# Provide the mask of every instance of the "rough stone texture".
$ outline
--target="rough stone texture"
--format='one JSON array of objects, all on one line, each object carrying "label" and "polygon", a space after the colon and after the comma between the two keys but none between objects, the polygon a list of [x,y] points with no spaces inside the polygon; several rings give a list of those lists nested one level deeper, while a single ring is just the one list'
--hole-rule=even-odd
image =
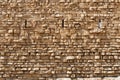
[{"label": "rough stone texture", "polygon": [[120,80],[119,75],[120,77],[120,0],[0,0],[0,80]]}]

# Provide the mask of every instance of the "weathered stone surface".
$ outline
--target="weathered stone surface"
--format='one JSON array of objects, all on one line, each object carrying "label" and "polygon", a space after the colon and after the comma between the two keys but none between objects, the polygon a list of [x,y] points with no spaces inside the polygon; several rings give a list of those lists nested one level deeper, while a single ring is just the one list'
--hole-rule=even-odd
[{"label": "weathered stone surface", "polygon": [[120,11],[120,0],[0,0],[0,80],[120,80],[119,75],[120,77],[120,25],[119,21]]}]

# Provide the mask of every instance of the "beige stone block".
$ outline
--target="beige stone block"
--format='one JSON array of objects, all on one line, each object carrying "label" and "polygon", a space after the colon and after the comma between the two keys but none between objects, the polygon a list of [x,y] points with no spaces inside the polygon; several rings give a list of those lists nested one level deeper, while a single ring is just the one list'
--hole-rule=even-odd
[{"label": "beige stone block", "polygon": [[100,59],[100,56],[95,56],[95,59]]},{"label": "beige stone block", "polygon": [[59,0],[59,2],[65,2],[65,0]]},{"label": "beige stone block", "polygon": [[116,42],[120,42],[120,39],[116,39]]}]

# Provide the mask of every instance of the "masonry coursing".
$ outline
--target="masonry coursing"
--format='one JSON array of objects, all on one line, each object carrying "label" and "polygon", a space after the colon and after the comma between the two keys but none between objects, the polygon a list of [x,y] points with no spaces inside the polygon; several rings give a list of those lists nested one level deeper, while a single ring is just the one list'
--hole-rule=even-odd
[{"label": "masonry coursing", "polygon": [[[0,80],[72,80],[82,80],[78,78],[81,78],[87,80],[87,78],[94,78],[98,77],[99,78],[94,80],[101,80],[105,77],[116,77],[120,76],[120,0],[0,0]],[[115,79],[109,78],[113,80]]]}]

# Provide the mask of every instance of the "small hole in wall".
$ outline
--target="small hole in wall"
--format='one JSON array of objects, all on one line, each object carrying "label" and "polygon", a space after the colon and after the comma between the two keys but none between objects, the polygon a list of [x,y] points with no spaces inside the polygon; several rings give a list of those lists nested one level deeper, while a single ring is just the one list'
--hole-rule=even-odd
[{"label": "small hole in wall", "polygon": [[102,21],[103,20],[99,19],[98,24],[98,28],[102,28]]},{"label": "small hole in wall", "polygon": [[25,20],[25,28],[27,28],[27,20]]}]

